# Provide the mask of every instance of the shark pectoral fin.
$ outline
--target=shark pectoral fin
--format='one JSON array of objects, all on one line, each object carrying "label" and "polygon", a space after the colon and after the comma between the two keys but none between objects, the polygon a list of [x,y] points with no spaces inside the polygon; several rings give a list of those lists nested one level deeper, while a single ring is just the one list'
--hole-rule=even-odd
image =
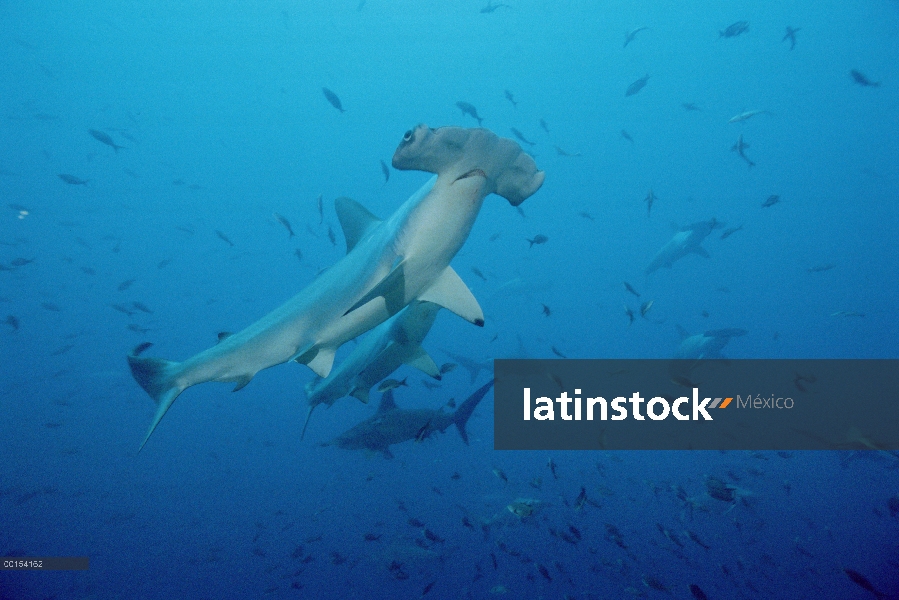
[{"label": "shark pectoral fin", "polygon": [[366,387],[362,386],[360,387],[355,387],[350,391],[349,395],[356,398],[362,402],[367,404],[369,401],[369,396],[370,390]]},{"label": "shark pectoral fin", "polygon": [[[318,375],[323,378],[327,377],[332,369],[336,350],[329,348],[319,348],[316,354],[309,361],[304,363]],[[297,358],[297,362],[304,362]]]},{"label": "shark pectoral fin", "polygon": [[415,368],[436,379],[440,379],[441,375],[438,367],[431,357],[426,352],[420,345],[413,352],[413,353],[404,363]]},{"label": "shark pectoral fin", "polygon": [[242,389],[253,379],[254,375],[246,375],[242,376],[235,380],[236,384],[232,392],[236,392]]},{"label": "shark pectoral fin", "polygon": [[701,246],[696,246],[690,250],[692,251],[692,252],[706,258],[710,258],[710,256],[706,250]]},{"label": "shark pectoral fin", "polygon": [[384,297],[387,310],[391,316],[399,312],[405,305],[405,286],[404,263],[401,261],[392,269],[390,273],[362,298],[343,314],[344,316],[366,304],[377,297]]},{"label": "shark pectoral fin", "polygon": [[342,197],[335,199],[335,210],[344,234],[348,253],[353,249],[361,238],[380,223],[379,219],[357,202],[349,198]]},{"label": "shark pectoral fin", "polygon": [[217,343],[220,343],[229,337],[233,335],[233,333],[229,332],[219,332],[217,336]]},{"label": "shark pectoral fin", "polygon": [[472,323],[480,326],[484,326],[484,316],[481,308],[471,292],[455,271],[451,267],[447,267],[432,285],[424,293],[419,296],[418,300],[431,302],[447,309]]}]

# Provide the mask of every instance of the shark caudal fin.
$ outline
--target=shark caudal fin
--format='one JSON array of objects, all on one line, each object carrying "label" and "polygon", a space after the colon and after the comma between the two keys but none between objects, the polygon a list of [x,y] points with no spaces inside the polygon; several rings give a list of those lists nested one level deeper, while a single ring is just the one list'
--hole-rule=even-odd
[{"label": "shark caudal fin", "polygon": [[466,445],[469,443],[466,427],[467,422],[477,406],[486,394],[494,385],[494,381],[492,378],[490,381],[475,392],[459,406],[453,415],[453,421],[458,429],[459,433]]},{"label": "shark caudal fin", "polygon": [[183,389],[174,383],[174,377],[180,367],[180,363],[157,358],[142,357],[139,355],[153,344],[146,343],[138,346],[127,357],[132,374],[137,383],[146,391],[157,405],[157,411],[146,435],[140,446],[139,451],[142,449],[161,420]]}]

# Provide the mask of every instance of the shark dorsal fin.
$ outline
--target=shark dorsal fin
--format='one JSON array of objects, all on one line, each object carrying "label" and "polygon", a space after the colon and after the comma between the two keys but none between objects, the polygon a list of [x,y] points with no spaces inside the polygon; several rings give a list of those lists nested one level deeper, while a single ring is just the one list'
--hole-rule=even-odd
[{"label": "shark dorsal fin", "polygon": [[448,266],[432,285],[432,286],[419,296],[418,300],[431,302],[447,309],[472,323],[480,326],[484,326],[484,316],[481,308],[471,292],[455,271]]},{"label": "shark dorsal fin", "polygon": [[217,334],[217,343],[220,343],[229,337],[233,335],[233,333],[231,332],[221,332]]},{"label": "shark dorsal fin", "polygon": [[382,397],[379,405],[376,414],[382,414],[391,410],[397,409],[394,399],[393,389],[389,389],[382,394]]},{"label": "shark dorsal fin", "polygon": [[346,197],[340,197],[335,200],[335,210],[346,240],[347,254],[351,251],[362,237],[369,231],[382,221],[356,201]]}]

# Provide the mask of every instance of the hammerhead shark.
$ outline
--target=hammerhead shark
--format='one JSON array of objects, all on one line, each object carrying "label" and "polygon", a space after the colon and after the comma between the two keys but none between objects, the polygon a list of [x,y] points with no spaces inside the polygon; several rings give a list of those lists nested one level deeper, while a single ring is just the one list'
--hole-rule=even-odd
[{"label": "hammerhead shark", "polygon": [[348,245],[346,255],[283,305],[236,334],[220,333],[218,344],[182,362],[140,356],[151,344],[141,344],[127,356],[133,377],[157,404],[157,411],[141,445],[141,449],[177,397],[188,387],[209,381],[236,382],[235,391],[245,387],[259,370],[290,361],[308,365],[319,376],[326,377],[332,368],[335,352],[342,344],[379,325],[414,300],[431,301],[482,327],[485,319],[476,299],[449,264],[466,240],[487,194],[497,193],[516,207],[540,188],[546,176],[517,143],[486,130],[449,127],[433,129],[421,124],[405,133],[391,161],[397,170],[421,170],[437,174],[383,222],[349,198],[338,198],[334,205]]},{"label": "hammerhead shark", "polygon": [[441,376],[438,366],[420,345],[431,328],[441,307],[431,302],[414,301],[400,312],[369,332],[348,357],[341,362],[326,378],[310,381],[306,388],[307,399],[309,406],[306,422],[301,437],[303,437],[313,410],[319,404],[332,405],[337,400],[349,394],[367,404],[371,387],[389,376],[403,364],[408,364],[439,380]]},{"label": "hammerhead shark", "polygon": [[660,249],[644,272],[648,275],[663,266],[670,268],[674,262],[692,253],[708,258],[708,253],[701,245],[704,239],[715,229],[724,227],[723,223],[716,221],[713,217],[712,221],[694,223],[678,231],[667,244]]},{"label": "hammerhead shark", "polygon": [[444,432],[451,424],[455,424],[464,442],[468,445],[468,437],[465,427],[469,418],[478,404],[493,385],[495,381],[491,380],[470,396],[452,414],[441,409],[400,409],[395,403],[392,389],[385,391],[376,413],[330,442],[322,443],[323,446],[333,445],[345,449],[361,449],[383,453],[386,458],[393,458],[389,446],[410,440],[420,441],[429,437],[433,431]]}]

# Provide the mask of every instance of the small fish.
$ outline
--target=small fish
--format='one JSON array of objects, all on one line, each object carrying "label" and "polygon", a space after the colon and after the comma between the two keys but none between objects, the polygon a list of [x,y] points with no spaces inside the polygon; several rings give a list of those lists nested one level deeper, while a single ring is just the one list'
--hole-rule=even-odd
[{"label": "small fish", "polygon": [[58,174],[59,178],[66,183],[72,185],[83,185],[87,186],[89,180],[85,180],[77,177],[70,174]]},{"label": "small fish", "polygon": [[693,103],[682,103],[682,107],[687,111],[701,111],[702,109],[695,104]]},{"label": "small fish", "polygon": [[171,259],[164,259],[157,264],[157,269],[161,269],[167,266],[172,262]]},{"label": "small fish", "polygon": [[708,600],[707,596],[699,586],[695,584],[690,584],[689,587],[691,593],[695,600]]},{"label": "small fish", "polygon": [[551,309],[545,304],[541,303],[542,309],[542,313],[547,317],[551,316]]},{"label": "small fish", "polygon": [[880,82],[873,82],[870,80],[863,74],[857,70],[854,69],[850,71],[851,78],[858,84],[864,87],[878,87],[881,85]]},{"label": "small fish", "polygon": [[548,581],[552,581],[552,577],[551,577],[549,572],[545,566],[541,564],[537,565],[539,573]]},{"label": "small fish", "polygon": [[551,351],[557,356],[561,358],[568,358],[567,356],[560,351],[553,345],[551,347]]},{"label": "small fish", "polygon": [[405,386],[408,387],[407,378],[400,381],[395,379],[386,379],[378,386],[377,391],[381,393],[391,390],[395,389],[401,386]]},{"label": "small fish", "polygon": [[633,324],[635,320],[635,315],[632,309],[626,305],[624,305],[625,314],[629,319],[629,325]]},{"label": "small fish", "polygon": [[624,42],[623,47],[626,48],[630,42],[632,42],[637,34],[642,31],[649,28],[645,26],[643,26],[635,29],[627,33],[626,33]]},{"label": "small fish", "polygon": [[498,8],[503,7],[511,8],[511,5],[501,4],[503,3],[493,4],[489,2],[485,7],[481,8],[479,12],[482,14],[487,14],[492,13],[498,9]]},{"label": "small fish", "polygon": [[61,312],[61,308],[57,305],[53,303],[47,302],[42,302],[41,304],[42,308],[55,312]]},{"label": "small fish", "polygon": [[743,229],[742,223],[739,227],[735,227],[726,229],[722,234],[720,238],[721,239],[725,239],[734,233]]},{"label": "small fish", "polygon": [[550,133],[549,128],[548,130],[548,125],[545,120],[542,117],[539,121],[539,123],[542,129],[548,134]]},{"label": "small fish", "polygon": [[429,541],[436,543],[442,543],[446,541],[442,538],[432,531],[427,528],[425,528],[422,533]]},{"label": "small fish", "polygon": [[440,366],[439,371],[440,375],[444,375],[454,370],[458,365],[457,363],[447,362]]},{"label": "small fish", "polygon": [[131,306],[138,310],[147,314],[153,314],[152,310],[142,303],[138,301],[132,301]]},{"label": "small fish", "polygon": [[105,132],[92,129],[89,129],[88,131],[90,135],[98,141],[113,148],[117,154],[118,149],[125,149],[125,147],[117,145],[109,135]]},{"label": "small fish", "polygon": [[730,38],[738,36],[748,31],[749,25],[748,21],[739,21],[730,25],[724,30],[719,32],[719,40],[721,37]]},{"label": "small fish", "polygon": [[780,202],[780,195],[770,195],[762,205],[763,208],[772,206]]},{"label": "small fish", "polygon": [[731,151],[737,152],[741,158],[745,160],[750,168],[755,165],[745,154],[744,150],[750,147],[748,143],[744,143],[742,133],[738,139],[736,143],[732,146]]},{"label": "small fish", "polygon": [[8,315],[4,321],[4,324],[12,327],[14,331],[19,331],[20,322],[18,318],[12,315]]},{"label": "small fish", "polygon": [[878,598],[887,598],[888,595],[876,589],[872,583],[868,579],[858,572],[852,569],[847,568],[843,568],[844,573],[855,583],[859,586],[873,594]]},{"label": "small fish", "polygon": [[818,265],[809,268],[806,270],[810,273],[820,272],[824,272],[833,269],[837,265],[830,263]]},{"label": "small fish", "polygon": [[424,528],[426,524],[419,519],[414,517],[412,517],[407,520],[408,524],[413,527],[420,528]]},{"label": "small fish", "polygon": [[651,213],[651,209],[655,200],[657,199],[652,189],[650,189],[645,199],[644,200],[647,204],[647,217],[650,218]]},{"label": "small fish", "polygon": [[471,267],[472,272],[477,276],[483,280],[486,281],[487,279],[481,271],[476,267]]},{"label": "small fish", "polygon": [[129,308],[120,304],[113,304],[109,305],[116,310],[125,314],[129,316],[133,316],[137,312]]},{"label": "small fish", "polygon": [[526,144],[532,146],[536,145],[535,143],[528,140],[520,131],[513,127],[509,129],[517,139]]},{"label": "small fish", "polygon": [[429,436],[430,432],[431,420],[428,420],[417,432],[414,439],[416,443],[420,443]]},{"label": "small fish", "polygon": [[793,28],[787,25],[785,34],[782,40],[782,42],[789,39],[791,43],[790,50],[794,50],[796,43],[796,33],[802,29],[800,28]]},{"label": "small fish", "polygon": [[222,240],[228,244],[230,245],[228,246],[234,247],[235,245],[224,233],[219,230],[215,230],[216,235]]},{"label": "small fish", "polygon": [[346,112],[342,105],[341,101],[335,93],[329,89],[323,87],[322,91],[325,97],[332,106],[340,111],[341,113]]},{"label": "small fish", "polygon": [[303,253],[302,253],[301,249],[297,248],[294,253],[298,260],[302,261],[303,257]]},{"label": "small fish", "polygon": [[363,539],[368,542],[377,541],[382,537],[382,534],[378,534],[370,533],[371,532],[364,534]]},{"label": "small fish", "polygon": [[505,90],[505,97],[517,110],[517,105],[518,103],[514,98],[513,94],[509,90]]},{"label": "small fish", "polygon": [[469,103],[464,101],[460,101],[455,104],[463,113],[469,115],[478,121],[478,125],[480,126],[483,120],[478,114],[476,107]]},{"label": "small fish", "polygon": [[625,96],[628,97],[636,94],[642,90],[646,85],[650,76],[649,73],[643,77],[630,84],[626,90]]},{"label": "small fish", "polygon": [[324,195],[320,194],[317,199],[317,205],[318,211],[320,215],[320,226],[323,222],[323,196]]},{"label": "small fish", "polygon": [[327,233],[329,240],[332,244],[332,245],[336,246],[336,236],[331,226],[329,224]]},{"label": "small fish", "polygon": [[866,314],[853,311],[836,311],[829,316],[834,317],[864,317]]},{"label": "small fish", "polygon": [[136,333],[143,334],[147,333],[151,329],[143,327],[136,324],[128,324],[127,329]]},{"label": "small fish", "polygon": [[425,586],[421,593],[421,596],[424,596],[428,594],[436,583],[436,581],[432,581]]},{"label": "small fish", "polygon": [[640,293],[632,286],[627,282],[623,282],[623,284],[626,290],[637,297],[640,297]]},{"label": "small fish", "polygon": [[131,287],[132,285],[136,280],[137,279],[130,279],[120,283],[117,287],[118,292],[119,291],[124,291]]},{"label": "small fish", "polygon": [[51,356],[59,356],[65,353],[74,348],[74,344],[67,344],[51,352]]},{"label": "small fish", "polygon": [[96,270],[90,267],[81,267],[82,272],[88,275],[96,275]]},{"label": "small fish", "polygon": [[641,316],[645,318],[647,314],[650,310],[653,305],[654,301],[652,299],[647,301],[643,302],[640,308],[640,312]]},{"label": "small fish", "polygon": [[32,259],[28,259],[19,257],[12,260],[9,264],[13,267],[20,267],[28,264],[35,261]]},{"label": "small fish", "polygon": [[696,384],[686,377],[679,375],[675,375],[671,377],[671,381],[677,385],[690,389],[699,386]]},{"label": "small fish", "polygon": [[735,123],[745,121],[749,119],[754,116],[761,114],[769,114],[769,111],[763,110],[752,110],[743,112],[732,117],[728,121],[728,123]]},{"label": "small fish", "polygon": [[538,234],[532,239],[526,239],[530,244],[529,248],[533,247],[534,244],[538,245],[545,244],[549,239],[546,235]]},{"label": "small fish", "polygon": [[547,462],[547,466],[550,470],[554,478],[554,479],[558,480],[557,470],[557,466],[554,462],[551,457],[550,457]]},{"label": "small fish", "polygon": [[292,229],[291,225],[287,219],[281,215],[276,212],[273,215],[279,223],[283,225],[287,230],[289,234],[289,239],[295,236],[294,232]]},{"label": "small fish", "polygon": [[591,214],[590,213],[585,211],[582,211],[577,214],[581,217],[591,221],[595,221],[595,217]]},{"label": "small fish", "polygon": [[558,146],[554,146],[555,150],[556,150],[558,155],[566,157],[578,157],[582,155],[581,153],[571,153],[565,150]]},{"label": "small fish", "polygon": [[504,483],[508,483],[508,481],[509,481],[507,476],[502,469],[498,468],[494,468],[492,471],[494,475],[501,479]]},{"label": "small fish", "polygon": [[385,184],[389,181],[390,173],[389,167],[387,165],[383,160],[379,160],[381,166],[382,172],[385,178]]},{"label": "small fish", "polygon": [[620,133],[623,138],[631,142],[632,143],[634,143],[634,141],[630,134],[625,130],[623,128]]}]

